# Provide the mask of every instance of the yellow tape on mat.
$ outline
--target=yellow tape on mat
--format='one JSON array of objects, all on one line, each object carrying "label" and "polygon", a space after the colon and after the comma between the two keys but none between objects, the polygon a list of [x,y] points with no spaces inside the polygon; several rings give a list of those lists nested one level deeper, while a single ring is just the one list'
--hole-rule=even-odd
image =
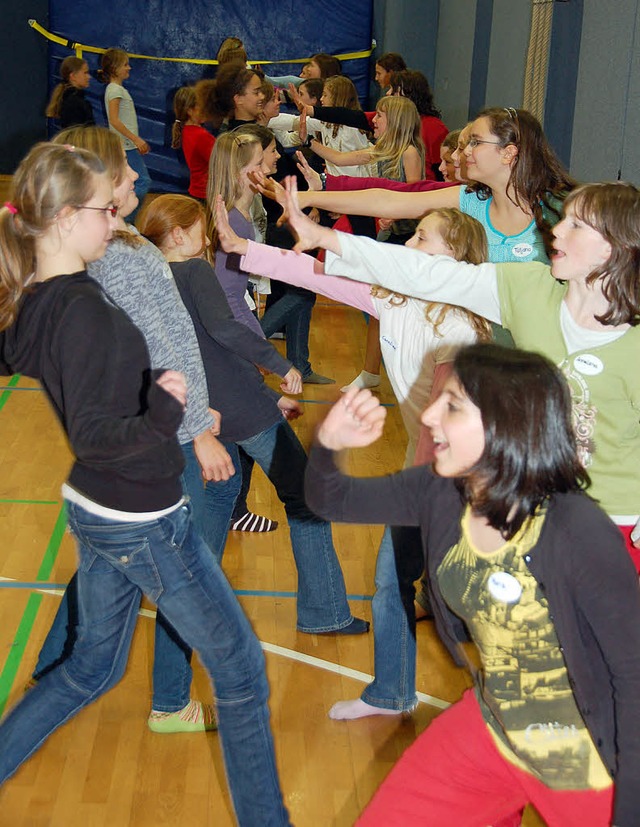
[{"label": "yellow tape on mat", "polygon": [[[66,47],[75,52],[77,57],[82,57],[84,52],[103,54],[106,50],[105,48],[82,44],[72,40],[61,37],[50,32],[43,27],[35,19],[28,19],[29,26],[50,41]],[[128,53],[129,58],[159,61],[189,63],[199,65],[217,65],[218,61],[214,59],[180,58],[172,57],[160,57],[140,54]],[[374,42],[369,50],[359,51],[334,56],[342,61],[370,57],[375,47]],[[273,60],[251,60],[250,63],[254,65],[261,65],[287,63],[308,63],[309,57],[304,58]]]}]

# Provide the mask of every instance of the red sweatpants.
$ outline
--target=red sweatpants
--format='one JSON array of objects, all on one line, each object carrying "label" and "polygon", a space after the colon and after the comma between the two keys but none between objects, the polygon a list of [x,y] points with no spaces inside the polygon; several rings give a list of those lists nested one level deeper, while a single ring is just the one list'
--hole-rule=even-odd
[{"label": "red sweatpants", "polygon": [[500,755],[491,738],[472,690],[468,690],[460,701],[441,714],[403,755],[377,792],[357,823],[357,827],[451,827],[487,827],[516,812],[529,803],[533,804],[549,827],[609,827],[612,818],[613,786],[601,791],[562,791],[552,790],[534,777],[510,764]]}]

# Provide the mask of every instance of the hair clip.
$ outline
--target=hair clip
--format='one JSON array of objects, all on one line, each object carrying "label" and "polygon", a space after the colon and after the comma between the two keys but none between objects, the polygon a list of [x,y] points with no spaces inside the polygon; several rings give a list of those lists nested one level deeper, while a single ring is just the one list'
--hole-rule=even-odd
[{"label": "hair clip", "polygon": [[178,124],[182,123],[181,120],[176,118],[175,121],[175,123],[179,123]]},{"label": "hair clip", "polygon": [[66,150],[70,152],[75,152],[76,147],[73,145],[69,144],[65,144],[63,145]]},{"label": "hair clip", "polygon": [[511,107],[504,107],[505,110],[511,119],[516,120],[517,120],[517,111],[515,108]]},{"label": "hair clip", "polygon": [[8,210],[12,215],[16,215],[18,214],[18,210],[16,206],[12,203],[8,201],[4,203],[4,207],[8,209]]}]

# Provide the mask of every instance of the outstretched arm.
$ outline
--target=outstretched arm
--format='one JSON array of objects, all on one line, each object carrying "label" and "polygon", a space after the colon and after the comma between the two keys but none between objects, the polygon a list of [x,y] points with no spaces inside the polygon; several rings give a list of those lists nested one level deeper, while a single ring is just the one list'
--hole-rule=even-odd
[{"label": "outstretched arm", "polygon": [[365,215],[391,219],[408,218],[420,218],[430,210],[449,207],[455,208],[459,206],[460,187],[450,187],[423,192],[392,192],[385,189],[362,190],[353,192],[337,191],[314,192],[310,191],[299,194],[299,203],[302,208],[313,206],[330,211],[354,215]]},{"label": "outstretched arm", "polygon": [[353,166],[362,165],[370,163],[373,150],[369,149],[355,150],[347,152],[341,152],[325,145],[316,140],[312,140],[310,144],[311,149],[318,155],[325,160],[338,166]]}]

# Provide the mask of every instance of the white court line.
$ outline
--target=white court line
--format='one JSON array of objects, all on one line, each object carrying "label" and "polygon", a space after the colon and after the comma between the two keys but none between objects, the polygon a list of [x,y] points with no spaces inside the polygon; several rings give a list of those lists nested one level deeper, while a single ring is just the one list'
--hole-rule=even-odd
[{"label": "white court line", "polygon": [[[261,646],[264,651],[330,672],[368,684],[373,680],[374,676],[363,672],[293,650],[266,642],[260,641]],[[416,694],[418,701],[440,709],[447,709],[451,703],[425,693],[418,692]],[[156,619],[156,610],[139,609],[139,615],[147,618]],[[41,589],[34,589],[34,591],[50,595],[62,596],[63,590]],[[17,582],[15,578],[0,577],[0,581]]]}]

